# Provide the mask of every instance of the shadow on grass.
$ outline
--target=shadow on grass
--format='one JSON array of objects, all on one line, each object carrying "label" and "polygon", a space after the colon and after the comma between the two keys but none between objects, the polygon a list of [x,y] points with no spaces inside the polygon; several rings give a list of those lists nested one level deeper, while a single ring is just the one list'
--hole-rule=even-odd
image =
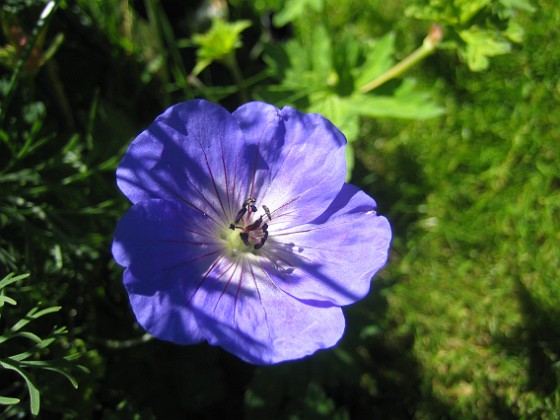
[{"label": "shadow on grass", "polygon": [[378,278],[368,298],[345,309],[347,327],[345,335],[336,348],[318,353],[307,359],[275,366],[257,368],[246,395],[246,419],[272,418],[303,418],[307,419],[334,418],[368,419],[375,418],[413,418],[422,413],[438,418],[443,418],[450,413],[450,408],[434,396],[424,382],[422,367],[413,354],[414,337],[396,332],[394,323],[387,318],[387,302],[384,293],[391,285]]},{"label": "shadow on grass", "polygon": [[[510,356],[526,360],[526,372],[520,372],[520,375],[525,376],[526,380],[520,379],[525,390],[536,395],[540,400],[551,396],[559,390],[558,373],[558,354],[560,354],[560,325],[558,321],[560,317],[560,311],[556,309],[543,308],[532,294],[530,290],[520,279],[516,279],[516,293],[519,301],[522,318],[522,324],[512,333],[496,339],[496,343],[504,352]],[[505,401],[494,397],[494,413],[502,418],[516,418],[511,408]],[[534,416],[538,416],[538,412],[534,412]]]},{"label": "shadow on grass", "polygon": [[554,365],[559,360],[554,355],[560,354],[560,311],[541,307],[522,280],[517,280],[516,290],[519,301],[524,324],[511,339],[502,343],[506,349],[514,349],[528,358],[527,373],[529,389],[540,395],[547,396],[559,387],[557,372]]}]

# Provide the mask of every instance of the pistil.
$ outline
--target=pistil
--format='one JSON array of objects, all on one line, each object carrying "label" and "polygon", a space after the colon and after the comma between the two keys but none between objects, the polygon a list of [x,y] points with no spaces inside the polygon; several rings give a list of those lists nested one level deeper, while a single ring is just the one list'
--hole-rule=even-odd
[{"label": "pistil", "polygon": [[255,198],[249,198],[244,201],[242,207],[237,213],[233,223],[228,227],[232,230],[240,229],[239,237],[246,247],[252,247],[255,251],[263,247],[269,235],[267,222],[263,223],[263,217],[267,217],[269,221],[272,220],[270,209],[263,205],[262,207],[266,215],[260,215],[256,220],[252,221],[252,214],[256,213],[258,210],[255,204],[256,200]]}]

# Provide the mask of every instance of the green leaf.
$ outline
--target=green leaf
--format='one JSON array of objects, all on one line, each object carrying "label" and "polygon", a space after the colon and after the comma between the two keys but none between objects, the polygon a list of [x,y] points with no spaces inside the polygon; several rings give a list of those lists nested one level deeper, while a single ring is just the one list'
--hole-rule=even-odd
[{"label": "green leaf", "polygon": [[251,22],[247,20],[242,20],[231,23],[227,22],[222,19],[217,18],[212,21],[212,25],[209,31],[204,34],[197,34],[193,36],[193,43],[199,47],[197,51],[197,62],[193,70],[193,74],[197,75],[214,61],[219,61],[226,60],[229,55],[236,49],[243,45],[240,39],[241,32],[251,26]]},{"label": "green leaf", "polygon": [[323,25],[319,25],[312,33],[311,44],[309,45],[311,70],[315,73],[318,78],[324,82],[327,82],[332,69],[332,57],[331,38],[329,33]]},{"label": "green leaf", "polygon": [[401,86],[396,90],[394,96],[377,96],[369,94],[357,95],[353,96],[349,102],[351,110],[362,115],[372,117],[387,117],[413,119],[426,119],[436,117],[442,114],[445,110],[430,100],[426,93],[415,90],[415,83],[411,80],[405,80]]},{"label": "green leaf", "polygon": [[16,404],[20,402],[20,399],[16,398],[0,396],[0,405],[12,405]]},{"label": "green leaf", "polygon": [[500,3],[505,7],[509,9],[516,9],[532,13],[536,10],[534,6],[529,2],[525,0],[499,0]]},{"label": "green leaf", "polygon": [[304,14],[306,10],[313,10],[317,12],[322,10],[323,6],[324,0],[288,0],[284,8],[273,17],[273,22],[276,27],[281,27],[295,20]]},{"label": "green leaf", "polygon": [[[52,365],[53,361],[44,362],[38,361],[33,362],[29,361],[23,365],[31,367],[38,367],[50,371],[55,372],[65,377],[71,384],[74,388],[78,388],[78,383],[74,377],[72,376],[62,368]],[[74,367],[79,367],[78,365]]]},{"label": "green leaf", "polygon": [[466,60],[469,67],[472,71],[480,71],[484,70],[488,67],[489,63],[488,57],[491,57],[508,53],[511,49],[510,43],[496,32],[473,27],[466,30],[459,32],[460,37],[466,44],[466,49],[461,51],[462,57]]},{"label": "green leaf", "polygon": [[33,320],[41,317],[47,314],[57,312],[62,308],[59,306],[56,307],[51,307],[40,310],[36,307],[31,309],[24,317],[10,328],[11,333],[19,330]]},{"label": "green leaf", "polygon": [[506,29],[503,33],[507,38],[513,42],[518,43],[518,44],[522,42],[524,38],[525,32],[522,26],[517,23],[513,21],[509,21]]},{"label": "green leaf", "polygon": [[460,23],[465,24],[469,22],[474,16],[491,3],[491,0],[454,0],[455,7],[459,8],[459,19]]},{"label": "green leaf", "polygon": [[40,343],[41,339],[40,337],[30,332],[26,331],[13,333],[13,332],[8,331],[8,332],[0,336],[0,344],[1,344],[13,338],[26,338],[36,343]]},{"label": "green leaf", "polygon": [[390,32],[378,40],[366,53],[366,58],[364,64],[358,68],[354,70],[355,84],[355,91],[357,91],[384,73],[393,66],[394,62],[393,57],[395,50],[394,41],[395,43],[395,34]]},{"label": "green leaf", "polygon": [[14,273],[10,273],[0,281],[0,289],[2,289],[8,285],[18,281],[26,278],[29,277],[29,274],[24,274],[16,276],[15,277]]},{"label": "green leaf", "polygon": [[25,380],[28,390],[30,397],[30,410],[33,415],[38,415],[40,408],[40,393],[27,374],[15,364],[6,360],[0,360],[0,366],[6,369],[15,371]]},{"label": "green leaf", "polygon": [[1,318],[2,309],[5,303],[11,304],[12,305],[16,305],[17,303],[15,300],[5,295],[4,288],[9,285],[25,278],[29,277],[29,274],[26,274],[15,276],[14,273],[10,273],[0,281],[0,316]]},{"label": "green leaf", "polygon": [[16,305],[17,303],[18,302],[11,298],[6,296],[0,295],[0,307],[1,307],[5,304],[3,303],[7,303],[11,305]]}]

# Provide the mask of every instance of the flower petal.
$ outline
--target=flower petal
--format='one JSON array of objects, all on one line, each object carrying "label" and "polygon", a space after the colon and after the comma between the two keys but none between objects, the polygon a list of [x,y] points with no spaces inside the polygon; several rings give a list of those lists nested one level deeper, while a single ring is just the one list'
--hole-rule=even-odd
[{"label": "flower petal", "polygon": [[345,325],[344,317],[340,308],[309,305],[291,297],[274,286],[264,271],[248,264],[242,265],[224,262],[216,270],[219,275],[199,289],[192,300],[193,309],[196,313],[196,319],[205,337],[210,344],[218,345],[248,362],[256,364],[269,364],[306,357],[320,349],[334,346],[343,334]]},{"label": "flower petal", "polygon": [[199,285],[199,280],[214,261],[218,259],[221,248],[212,239],[213,235],[210,229],[214,227],[211,221],[190,208],[175,202],[152,199],[137,203],[124,215],[118,223],[112,248],[113,255],[117,263],[126,268],[123,278],[135,314],[139,323],[151,334],[159,338],[183,344],[198,342],[203,339],[193,315],[182,310],[184,303],[194,292]]},{"label": "flower petal", "polygon": [[248,151],[237,123],[230,113],[222,107],[203,100],[196,100],[178,104],[169,108],[132,142],[117,170],[117,182],[120,189],[133,203],[150,198],[161,198],[178,201],[186,204],[198,211],[209,215],[218,223],[226,223],[239,209],[240,204],[247,198],[250,169]]},{"label": "flower petal", "polygon": [[299,299],[326,302],[337,306],[350,304],[362,298],[369,292],[372,276],[386,263],[391,237],[391,231],[389,223],[386,218],[375,215],[376,202],[354,185],[346,184],[326,212],[311,223],[271,235],[266,245],[266,254],[270,261],[262,265],[279,288]]},{"label": "flower petal", "polygon": [[271,105],[253,101],[239,108],[232,114],[238,122],[246,142],[255,149],[252,153],[256,156],[255,175],[252,185],[252,193],[258,203],[266,205],[272,212],[272,223],[277,230],[309,222],[322,213],[337,195],[344,182],[346,170],[345,155],[346,140],[343,134],[325,118],[317,114],[306,114],[289,107],[279,110]]}]

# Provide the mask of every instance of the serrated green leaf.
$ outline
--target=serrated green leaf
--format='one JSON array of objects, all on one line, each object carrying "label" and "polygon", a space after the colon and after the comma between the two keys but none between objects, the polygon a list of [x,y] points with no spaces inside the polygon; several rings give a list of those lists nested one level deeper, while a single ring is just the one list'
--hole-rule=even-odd
[{"label": "serrated green leaf", "polygon": [[320,99],[317,95],[321,95],[325,92],[321,92],[314,97],[312,94],[311,101],[312,105],[307,111],[320,114],[331,121],[345,136],[348,142],[346,149],[346,181],[350,180],[355,161],[354,152],[351,143],[356,140],[359,134],[359,115],[351,111],[347,103],[347,99],[338,96],[334,94],[323,95]]},{"label": "serrated green leaf", "polygon": [[472,27],[467,30],[459,32],[460,37],[466,44],[466,49],[460,51],[461,56],[466,60],[469,67],[472,71],[480,71],[484,70],[488,67],[489,63],[488,57],[491,57],[508,53],[511,49],[511,44],[497,32]]},{"label": "serrated green leaf", "polygon": [[503,32],[503,35],[513,42],[518,43],[518,44],[522,42],[524,38],[525,32],[522,26],[517,23],[513,21],[509,21],[507,29]]},{"label": "serrated green leaf", "polygon": [[529,1],[525,0],[499,0],[500,3],[505,7],[511,9],[516,9],[532,13],[536,10],[535,8]]},{"label": "serrated green leaf", "polygon": [[454,3],[455,7],[459,10],[459,20],[461,24],[466,24],[478,13],[485,7],[491,3],[491,0],[455,0]]},{"label": "serrated green leaf", "polygon": [[332,43],[330,35],[326,28],[320,24],[313,32],[312,35],[311,44],[309,49],[311,56],[310,58],[311,62],[311,70],[315,73],[318,78],[324,82],[327,82],[332,68]]},{"label": "serrated green leaf", "polygon": [[395,34],[391,32],[381,38],[366,52],[366,56],[364,64],[358,68],[354,70],[355,86],[355,91],[359,91],[359,89],[371,82],[393,66],[394,62],[393,57],[395,50],[394,48]]},{"label": "serrated green leaf", "polygon": [[281,27],[295,20],[299,17],[305,14],[305,10],[313,10],[317,12],[323,10],[324,0],[288,0],[285,5],[283,9],[278,12],[273,18],[273,22],[276,27]]},{"label": "serrated green leaf", "polygon": [[239,36],[244,30],[251,26],[251,22],[247,20],[242,20],[230,23],[218,18],[212,20],[212,25],[209,31],[204,34],[197,34],[193,36],[193,43],[199,47],[197,50],[197,62],[192,74],[197,75],[214,61],[221,61],[226,59],[236,49],[243,45]]},{"label": "serrated green leaf", "polygon": [[333,45],[334,51],[332,59],[332,66],[339,79],[336,91],[341,96],[345,96],[351,94],[355,87],[354,74],[356,69],[360,63],[362,45],[355,40],[357,39],[348,32],[345,32],[340,39]]},{"label": "serrated green leaf", "polygon": [[431,101],[426,93],[415,90],[413,81],[409,80],[404,82],[395,92],[394,96],[378,96],[369,94],[357,95],[353,96],[348,103],[352,111],[361,115],[372,117],[386,117],[412,119],[425,119],[437,117],[444,112],[443,108]]}]

